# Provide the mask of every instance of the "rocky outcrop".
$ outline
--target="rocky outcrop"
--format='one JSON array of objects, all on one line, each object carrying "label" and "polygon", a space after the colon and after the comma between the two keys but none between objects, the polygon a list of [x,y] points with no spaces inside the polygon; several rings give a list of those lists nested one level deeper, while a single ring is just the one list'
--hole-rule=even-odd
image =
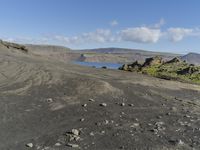
[{"label": "rocky outcrop", "polygon": [[144,67],[148,66],[157,65],[161,65],[163,62],[162,57],[156,56],[155,57],[147,58],[142,66]]},{"label": "rocky outcrop", "polygon": [[173,59],[166,62],[166,64],[173,63],[178,63],[183,62],[180,58],[177,57],[173,58]]},{"label": "rocky outcrop", "polygon": [[198,67],[191,65],[183,69],[177,71],[177,74],[182,75],[190,75],[200,73],[200,69]]},{"label": "rocky outcrop", "polygon": [[125,64],[118,69],[120,70],[129,71],[133,72],[131,71],[140,71],[142,66],[142,65],[137,62],[139,61],[136,61],[131,64]]},{"label": "rocky outcrop", "polygon": [[200,83],[200,67],[195,65],[186,63],[186,61],[182,61],[180,58],[176,57],[171,60],[164,62],[163,61],[161,57],[155,56],[157,57],[147,58],[146,60],[142,65],[137,62],[137,61],[132,64],[125,64],[121,67],[119,68],[120,70],[129,71],[134,71],[139,72],[145,74],[151,75],[160,78],[170,80],[177,80],[191,82],[189,81],[196,83]]},{"label": "rocky outcrop", "polygon": [[142,64],[138,63],[138,61],[136,61],[131,64],[125,64],[119,68],[119,70],[130,71],[141,71],[142,69],[143,68],[149,66],[157,65],[161,65],[163,62],[162,58],[158,56],[154,56],[156,57],[146,58],[146,59],[144,63]]},{"label": "rocky outcrop", "polygon": [[0,40],[0,44],[8,48],[9,49],[10,48],[14,48],[22,51],[27,53],[28,51],[28,49],[23,45],[18,44],[4,41],[2,40]]}]

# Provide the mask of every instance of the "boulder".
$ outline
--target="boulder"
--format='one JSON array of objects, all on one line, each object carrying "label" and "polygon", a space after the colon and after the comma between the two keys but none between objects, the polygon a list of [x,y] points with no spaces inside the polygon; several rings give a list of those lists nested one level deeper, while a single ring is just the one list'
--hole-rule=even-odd
[{"label": "boulder", "polygon": [[180,58],[177,57],[173,58],[173,59],[166,62],[166,64],[171,63],[178,63],[183,62]]},{"label": "boulder", "polygon": [[147,58],[146,59],[143,65],[141,66],[144,67],[155,65],[161,65],[163,62],[162,57],[156,56],[155,57]]},{"label": "boulder", "polygon": [[190,74],[190,75],[197,72],[200,72],[200,70],[196,67],[194,66],[190,66],[181,70],[179,70],[178,69],[177,74],[181,75],[185,75]]},{"label": "boulder", "polygon": [[119,68],[119,70],[130,71],[139,71],[140,70],[142,65],[137,62],[139,61],[136,61],[131,64],[125,64]]}]

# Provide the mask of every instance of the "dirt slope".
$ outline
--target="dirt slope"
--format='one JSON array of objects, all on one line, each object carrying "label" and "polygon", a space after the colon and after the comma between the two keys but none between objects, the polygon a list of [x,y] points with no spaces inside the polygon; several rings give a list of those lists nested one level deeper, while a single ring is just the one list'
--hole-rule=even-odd
[{"label": "dirt slope", "polygon": [[78,149],[101,150],[111,150],[122,149],[131,150],[135,149],[139,150],[150,149],[156,150],[177,149],[200,149],[200,104],[199,100],[200,94],[200,86],[183,83],[158,79],[135,73],[124,72],[117,70],[108,70],[83,67],[39,56],[29,53],[25,53],[15,48],[10,48],[0,45],[0,139],[0,150],[24,150],[28,149],[41,150],[57,150]]}]

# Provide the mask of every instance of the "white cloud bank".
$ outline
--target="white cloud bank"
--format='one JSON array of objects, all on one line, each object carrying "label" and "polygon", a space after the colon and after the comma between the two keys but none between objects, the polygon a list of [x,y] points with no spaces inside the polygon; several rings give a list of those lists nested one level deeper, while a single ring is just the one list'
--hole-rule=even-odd
[{"label": "white cloud bank", "polygon": [[177,42],[183,40],[183,38],[190,36],[200,36],[200,34],[199,29],[181,28],[169,28],[168,31],[168,35],[169,39],[173,42]]},{"label": "white cloud bank", "polygon": [[[50,42],[57,43],[61,43],[66,46],[71,45],[80,45],[85,44],[100,43],[123,42],[146,43],[156,43],[163,38],[163,41],[167,39],[172,42],[178,42],[188,37],[200,37],[200,29],[198,28],[184,28],[178,27],[174,28],[170,28],[163,30],[161,28],[165,23],[165,19],[161,19],[160,21],[152,26],[143,26],[126,28],[116,32],[113,32],[109,29],[98,29],[92,32],[83,33],[79,35],[70,37],[71,36],[53,35],[46,36],[36,39],[38,38],[10,38],[11,40],[10,41],[18,42],[23,43],[52,43]],[[115,27],[118,23],[116,20],[112,21],[110,25]]]},{"label": "white cloud bank", "polygon": [[78,36],[68,37],[57,35],[53,37],[48,37],[51,38],[54,40],[55,40],[68,44],[76,44],[93,43],[103,43],[112,42],[116,41],[115,38],[112,33],[109,29],[97,29],[96,31],[92,32],[84,33]]},{"label": "white cloud bank", "polygon": [[125,29],[120,32],[120,36],[122,41],[127,41],[139,43],[154,43],[158,42],[158,41],[160,38],[162,34],[160,29],[153,29],[146,27],[138,27],[134,28],[129,28]]}]

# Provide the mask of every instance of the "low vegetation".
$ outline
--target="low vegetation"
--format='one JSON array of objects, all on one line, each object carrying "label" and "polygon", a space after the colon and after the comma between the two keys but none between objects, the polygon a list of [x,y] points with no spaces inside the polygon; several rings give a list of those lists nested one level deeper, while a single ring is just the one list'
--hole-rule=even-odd
[{"label": "low vegetation", "polygon": [[126,71],[137,72],[150,75],[156,77],[169,80],[176,80],[189,82],[196,83],[200,84],[200,66],[196,66],[192,64],[189,64],[176,57],[169,61],[163,61],[163,59],[161,57],[157,56],[152,58],[147,58],[145,62],[142,64],[138,63],[137,61],[131,64],[125,64],[121,67],[118,69]]}]

